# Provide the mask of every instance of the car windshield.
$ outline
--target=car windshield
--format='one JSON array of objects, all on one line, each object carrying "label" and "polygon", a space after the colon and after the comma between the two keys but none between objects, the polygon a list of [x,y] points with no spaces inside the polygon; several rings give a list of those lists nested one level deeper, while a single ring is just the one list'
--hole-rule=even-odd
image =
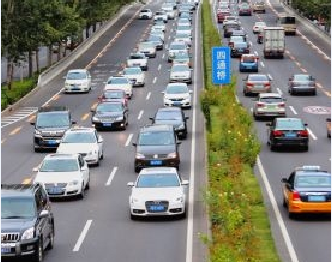
[{"label": "car windshield", "polygon": [[141,74],[141,69],[139,68],[126,68],[125,70],[125,74],[128,75],[134,75]]},{"label": "car windshield", "polygon": [[186,45],[182,44],[178,44],[180,45],[172,45],[170,46],[170,50],[187,50]]},{"label": "car windshield", "polygon": [[230,41],[236,42],[234,41],[239,41],[243,42],[243,36],[241,35],[233,35],[230,37]]},{"label": "car windshield", "polygon": [[268,81],[268,80],[267,76],[263,75],[249,75],[248,77],[248,81]]},{"label": "car windshield", "polygon": [[175,37],[175,39],[184,39],[182,38],[187,39],[191,37],[187,34],[185,34],[179,33],[181,34],[176,34]]},{"label": "car windshield", "polygon": [[144,59],[145,57],[145,55],[143,54],[132,54],[130,57],[130,59]]},{"label": "car windshield", "polygon": [[139,48],[141,49],[154,47],[153,43],[151,42],[142,42],[139,44]]},{"label": "car windshield", "polygon": [[64,136],[61,142],[64,143],[96,143],[97,141],[96,136],[94,132],[67,132]]},{"label": "car windshield", "polygon": [[294,186],[296,188],[323,188],[330,189],[331,187],[331,176],[322,176],[314,174],[313,176],[307,176],[309,175],[301,176],[297,176],[295,177]]},{"label": "car windshield", "polygon": [[304,126],[301,120],[299,119],[283,119],[279,118],[276,124],[276,129],[279,130],[303,130],[304,128]]},{"label": "car windshield", "polygon": [[177,94],[188,93],[188,88],[185,86],[168,86],[166,92],[168,94]]},{"label": "car windshield", "polygon": [[187,52],[179,52],[175,53],[175,58],[181,58],[182,59],[189,58],[189,56]]},{"label": "car windshield", "polygon": [[141,174],[138,179],[136,187],[139,188],[150,188],[171,187],[176,187],[180,186],[180,183],[178,178],[176,174],[172,174],[168,173],[166,174],[158,173],[156,174]]},{"label": "car windshield", "polygon": [[1,197],[1,219],[17,219],[32,218],[36,216],[36,207],[34,203],[34,199],[29,197]]},{"label": "car windshield", "polygon": [[107,112],[121,112],[123,111],[122,104],[120,103],[109,104],[107,103],[102,103],[104,104],[99,104],[96,109],[97,114],[98,113]]},{"label": "car windshield", "polygon": [[46,113],[38,113],[37,116],[36,126],[38,129],[47,128],[69,128],[70,124],[68,113],[68,112],[50,112]]},{"label": "car windshield", "polygon": [[242,62],[247,63],[254,63],[255,62],[255,58],[253,57],[243,57],[242,60]]},{"label": "car windshield", "polygon": [[170,131],[146,131],[140,133],[138,142],[139,146],[150,146],[167,145],[171,145],[175,144],[175,140],[174,133]]},{"label": "car windshield", "polygon": [[105,92],[103,95],[105,99],[122,99],[123,97],[123,92]]},{"label": "car windshield", "polygon": [[191,27],[189,26],[179,26],[178,25],[177,30],[191,30]]},{"label": "car windshield", "polygon": [[160,36],[156,35],[150,35],[148,40],[151,41],[161,41],[161,40]]},{"label": "car windshield", "polygon": [[312,81],[312,77],[308,75],[294,75],[294,81],[305,82]]},{"label": "car windshield", "polygon": [[82,71],[69,71],[67,75],[66,80],[85,80],[87,76],[86,72]]},{"label": "car windshield", "polygon": [[78,163],[77,159],[45,159],[42,164],[39,171],[42,172],[71,172],[78,171],[79,169]]},{"label": "car windshield", "polygon": [[142,12],[140,13],[151,12],[151,10],[145,9],[144,9],[139,12]]},{"label": "car windshield", "polygon": [[186,65],[178,64],[177,65],[173,65],[172,69],[171,70],[171,71],[175,72],[182,71],[180,72],[187,71],[189,70],[189,67]]},{"label": "car windshield", "polygon": [[283,99],[280,97],[263,97],[258,100],[262,102],[273,103],[278,103],[283,102]]},{"label": "car windshield", "polygon": [[234,45],[235,48],[246,48],[247,47],[247,43],[245,42],[238,42],[240,41],[234,43]]},{"label": "car windshield", "polygon": [[242,3],[240,6],[241,9],[248,9],[249,8],[249,4],[245,3]]},{"label": "car windshield", "polygon": [[115,78],[111,78],[108,80],[108,84],[128,84],[129,82],[127,78],[125,77],[119,77]]},{"label": "car windshield", "polygon": [[158,111],[156,115],[155,120],[182,120],[182,116],[181,112],[175,111]]},{"label": "car windshield", "polygon": [[236,17],[232,16],[227,16],[224,18],[228,21],[235,21],[236,19]]}]

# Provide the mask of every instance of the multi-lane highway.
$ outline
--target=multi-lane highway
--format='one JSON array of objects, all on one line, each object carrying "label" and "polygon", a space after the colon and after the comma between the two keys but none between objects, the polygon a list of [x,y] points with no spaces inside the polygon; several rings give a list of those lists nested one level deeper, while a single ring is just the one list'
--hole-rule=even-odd
[{"label": "multi-lane highway", "polygon": [[[72,200],[51,202],[55,218],[55,248],[46,254],[45,261],[57,262],[62,261],[80,262],[103,261],[145,261],[166,261],[205,261],[206,248],[199,239],[199,233],[206,233],[206,220],[201,191],[205,184],[205,162],[204,121],[198,105],[198,93],[202,87],[199,19],[199,11],[195,11],[193,29],[195,40],[192,49],[194,53],[193,108],[185,112],[189,117],[188,124],[189,129],[188,138],[180,146],[181,160],[180,173],[184,179],[190,179],[188,220],[164,220],[130,221],[128,199],[130,192],[126,185],[138,176],[133,172],[134,156],[134,149],[131,144],[135,139],[140,126],[150,123],[149,117],[154,115],[158,107],[163,106],[162,92],[168,83],[170,66],[167,62],[167,47],[173,36],[176,21],[168,22],[165,37],[165,49],[158,52],[157,57],[149,60],[149,69],[146,75],[146,83],[144,88],[135,88],[133,97],[129,105],[129,125],[126,131],[100,132],[104,139],[104,158],[99,167],[91,168],[91,188],[83,201]],[[121,70],[121,66],[140,41],[146,37],[153,22],[137,20],[138,9],[145,7],[135,3],[112,27],[89,48],[85,54],[73,62],[68,69],[89,68],[92,74],[93,90],[89,94],[75,95],[66,95],[60,91],[64,86],[63,72],[57,76],[45,87],[39,90],[21,106],[29,108],[40,107],[48,101],[48,105],[65,105],[71,110],[73,118],[82,126],[91,126],[90,109],[96,102],[108,77],[116,74]],[[46,153],[34,153],[32,145],[32,136],[33,128],[29,123],[29,117],[2,127],[2,138],[1,175],[2,183],[15,183],[30,182],[33,178],[32,168],[39,165]],[[154,12],[161,8],[161,1],[153,1],[144,8],[149,8]]]},{"label": "multi-lane highway", "polygon": [[[330,217],[312,216],[296,220],[289,220],[287,210],[282,207],[281,177],[288,177],[290,173],[296,166],[309,165],[319,165],[324,170],[331,172],[331,141],[326,136],[325,118],[330,116],[331,90],[331,63],[330,54],[331,46],[319,38],[315,33],[305,29],[304,25],[298,24],[299,34],[296,36],[287,36],[285,41],[286,51],[284,59],[263,59],[263,45],[257,45],[257,36],[251,32],[255,21],[264,21],[269,26],[276,26],[276,13],[284,11],[278,1],[266,1],[267,6],[266,14],[255,14],[251,16],[240,16],[241,26],[247,31],[249,40],[252,44],[251,53],[257,51],[260,58],[260,73],[271,75],[273,79],[272,92],[278,92],[286,98],[287,112],[288,117],[301,117],[307,125],[310,130],[309,152],[288,151],[270,152],[270,148],[266,145],[267,133],[267,128],[264,121],[256,121],[255,125],[261,144],[261,151],[256,172],[260,176],[266,176],[267,180],[261,179],[261,184],[264,188],[269,182],[272,191],[267,190],[266,199],[270,211],[271,224],[279,253],[283,261],[296,261],[305,262],[322,261],[326,262],[331,261],[331,224]],[[290,96],[287,90],[289,77],[293,74],[300,74],[307,73],[313,75],[318,83],[318,96]],[[237,77],[237,96],[250,113],[254,103],[250,97],[245,97],[242,93],[242,78],[249,73],[239,73],[239,59],[232,59],[232,71]],[[278,206],[273,206],[269,194],[275,197]],[[223,31],[221,23],[218,27],[221,35]],[[229,42],[224,39],[224,46]],[[234,4],[233,11],[237,11]],[[307,108],[311,105],[315,108]],[[278,217],[280,211],[281,217]]]}]

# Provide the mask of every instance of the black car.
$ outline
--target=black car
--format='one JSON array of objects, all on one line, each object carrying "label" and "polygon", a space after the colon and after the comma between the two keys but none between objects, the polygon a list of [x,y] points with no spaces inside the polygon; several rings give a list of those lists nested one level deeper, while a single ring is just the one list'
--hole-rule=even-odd
[{"label": "black car", "polygon": [[158,109],[156,115],[155,113],[155,117],[151,118],[153,124],[168,124],[173,125],[174,128],[177,135],[179,139],[186,139],[187,137],[187,122],[188,116],[187,118],[181,108],[177,107],[164,107]]},{"label": "black car", "polygon": [[299,147],[306,151],[308,151],[309,138],[309,134],[306,128],[307,124],[303,123],[300,118],[276,118],[270,123],[265,124],[269,126],[268,135],[268,139],[267,143],[270,147],[271,151],[275,150],[278,147],[288,147],[292,146],[295,147]]},{"label": "black car", "polygon": [[163,46],[164,42],[163,41],[159,36],[155,35],[151,34],[153,35],[150,35],[148,39],[146,40],[155,44],[157,50],[163,50]]},{"label": "black car", "polygon": [[50,207],[50,202],[47,194],[40,184],[21,184],[9,185],[1,184],[1,257],[13,257],[22,258],[31,257],[32,261],[39,262],[43,261],[44,249],[53,249],[54,243],[54,217]]},{"label": "black car", "polygon": [[91,110],[92,114],[92,122],[95,126],[96,130],[105,129],[119,129],[126,130],[127,124],[128,126],[128,108],[120,101],[115,101],[113,102],[103,102],[98,104],[96,108],[96,109]]},{"label": "black car", "polygon": [[172,125],[148,125],[141,128],[137,138],[137,142],[133,142],[133,146],[136,148],[135,153],[134,168],[135,172],[139,172],[142,168],[146,167],[165,166],[175,167],[179,169],[180,162],[179,145],[181,142],[177,141],[176,133]]},{"label": "black car", "polygon": [[76,122],[72,120],[70,111],[66,107],[60,106],[51,106],[47,107],[43,107],[38,110],[35,120],[31,121],[30,124],[35,126],[33,137],[33,147],[35,152],[38,152],[43,149],[56,149],[59,145],[62,137],[65,131],[72,127],[73,124],[76,124]]},{"label": "black car", "polygon": [[242,56],[242,54],[249,54],[249,48],[247,42],[235,42],[231,48],[231,52],[230,56],[233,58],[237,58]]}]

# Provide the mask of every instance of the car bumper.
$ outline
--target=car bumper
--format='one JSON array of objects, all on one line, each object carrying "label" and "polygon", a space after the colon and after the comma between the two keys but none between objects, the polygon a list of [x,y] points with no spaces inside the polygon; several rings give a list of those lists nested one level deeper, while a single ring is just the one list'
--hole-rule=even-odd
[{"label": "car bumper", "polygon": [[292,92],[295,93],[312,93],[316,91],[316,88],[314,87],[298,87],[294,88],[291,88]]},{"label": "car bumper", "polygon": [[271,93],[271,89],[269,88],[270,89],[260,88],[254,88],[248,89],[247,87],[246,92],[248,94],[254,94],[267,93]]},{"label": "car bumper", "polygon": [[250,72],[257,72],[258,70],[258,64],[254,65],[241,65],[240,63],[240,68],[239,68],[241,72],[245,71]]},{"label": "car bumper", "polygon": [[[134,164],[136,169],[137,168],[154,167],[159,166],[176,167],[178,167],[180,164],[180,160],[176,158],[172,159],[135,159]],[[152,164],[151,160],[152,161],[156,161],[154,160],[160,160],[161,162],[161,164],[157,165]]]},{"label": "car bumper", "polygon": [[38,243],[38,239],[36,238],[32,238],[34,239],[24,240],[19,241],[21,242],[9,243],[4,243],[6,242],[1,243],[1,257],[18,257],[31,255],[35,254],[37,247]]},{"label": "car bumper", "polygon": [[252,15],[252,12],[250,11],[240,11],[239,14],[239,16],[247,15],[250,16]]},{"label": "car bumper", "polygon": [[265,111],[258,111],[253,114],[257,117],[264,118],[281,117],[286,117],[286,113],[285,111],[281,112],[277,112]]},{"label": "car bumper", "polygon": [[189,107],[191,106],[191,102],[190,100],[174,101],[168,100],[164,100],[164,106],[172,106],[185,107]]},{"label": "car bumper", "polygon": [[106,123],[96,122],[92,121],[92,123],[95,127],[97,129],[116,129],[123,128],[125,126],[125,122],[124,121],[104,122]]},{"label": "car bumper", "polygon": [[34,137],[34,147],[37,148],[44,149],[48,149],[57,148],[59,145],[61,141],[61,137],[55,138],[57,139],[52,139],[48,140],[48,138],[36,137]]},{"label": "car bumper", "polygon": [[308,138],[276,138],[271,141],[271,144],[273,144],[273,146],[282,147],[291,147],[295,146],[300,147],[307,147],[308,145]]},{"label": "car bumper", "polygon": [[88,92],[90,90],[89,87],[71,88],[73,87],[65,87],[65,92],[68,93],[81,93]]},{"label": "car bumper", "polygon": [[144,15],[143,16],[139,16],[139,19],[144,20],[149,20],[153,17],[152,16],[148,16]]},{"label": "car bumper", "polygon": [[153,216],[169,216],[180,215],[185,213],[185,203],[181,202],[177,203],[170,203],[166,210],[161,212],[154,212],[148,211],[144,203],[140,204],[132,204],[130,210],[132,215],[144,217]]},{"label": "car bumper", "polygon": [[317,203],[307,202],[303,202],[297,201],[299,202],[295,202],[289,203],[289,211],[293,213],[331,213],[331,202]]},{"label": "car bumper", "polygon": [[98,163],[99,159],[99,158],[98,154],[94,154],[92,155],[86,155],[84,158],[84,159],[87,163],[89,165],[93,165]]}]

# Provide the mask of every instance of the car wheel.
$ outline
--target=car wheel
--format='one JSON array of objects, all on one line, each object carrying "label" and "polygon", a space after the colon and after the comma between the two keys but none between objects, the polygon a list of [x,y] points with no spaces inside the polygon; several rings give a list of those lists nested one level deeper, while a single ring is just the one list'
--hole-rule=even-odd
[{"label": "car wheel", "polygon": [[285,207],[286,209],[287,205],[287,201],[286,203],[284,196],[283,198],[283,207]]},{"label": "car wheel", "polygon": [[313,95],[317,95],[317,90],[315,89],[312,94]]},{"label": "car wheel", "polygon": [[139,173],[141,169],[140,167],[134,167],[134,171],[135,173]]},{"label": "car wheel", "polygon": [[244,88],[243,93],[246,97],[247,95],[247,93],[245,89]]},{"label": "car wheel", "polygon": [[253,114],[254,121],[255,120],[257,120],[259,118],[255,115],[257,114]]},{"label": "car wheel", "polygon": [[85,196],[84,184],[83,186],[82,184],[80,195],[79,194],[79,199],[83,200]]},{"label": "car wheel", "polygon": [[36,248],[35,253],[33,256],[33,262],[42,262],[43,260],[44,253],[43,246],[42,236],[41,235],[38,241],[38,244]]},{"label": "car wheel", "polygon": [[102,153],[99,159],[102,160],[103,160],[104,157],[103,152]]},{"label": "car wheel", "polygon": [[99,165],[99,158],[95,164],[96,167],[100,166]]},{"label": "car wheel", "polygon": [[327,131],[327,138],[331,138],[331,133]]},{"label": "car wheel", "polygon": [[275,145],[272,143],[270,143],[270,150],[271,152],[275,151]]},{"label": "car wheel", "polygon": [[50,226],[52,227],[51,230],[49,237],[49,242],[47,248],[47,250],[50,250],[54,248],[54,225]]},{"label": "car wheel", "polygon": [[35,153],[39,153],[40,152],[40,148],[34,147],[34,151]]},{"label": "car wheel", "polygon": [[176,166],[176,170],[179,171],[180,170],[180,166],[178,166],[180,165]]},{"label": "car wheel", "polygon": [[307,145],[303,147],[303,151],[306,152],[308,152],[308,145]]},{"label": "car wheel", "polygon": [[288,212],[288,215],[289,219],[295,219],[296,218],[296,214],[292,212]]},{"label": "car wheel", "polygon": [[89,173],[89,178],[87,179],[89,179],[85,187],[85,189],[89,190],[90,188],[90,175]]},{"label": "car wheel", "polygon": [[139,218],[135,215],[131,214],[130,215],[131,220],[135,221],[136,220]]},{"label": "car wheel", "polygon": [[294,95],[295,93],[293,89],[290,89],[289,91],[290,95]]}]

